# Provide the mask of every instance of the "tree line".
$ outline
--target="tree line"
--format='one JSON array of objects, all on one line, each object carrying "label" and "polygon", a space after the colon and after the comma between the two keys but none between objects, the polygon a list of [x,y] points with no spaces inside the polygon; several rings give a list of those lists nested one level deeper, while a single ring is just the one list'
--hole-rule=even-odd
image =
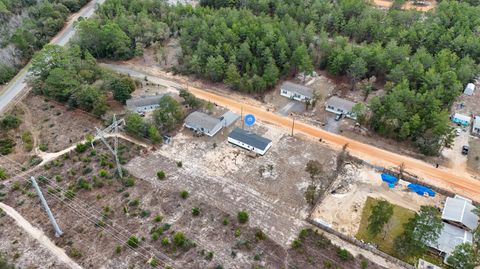
[{"label": "tree line", "polygon": [[399,140],[411,140],[423,154],[436,155],[443,146],[449,146],[452,141],[448,120],[449,109],[466,84],[476,76],[480,59],[480,37],[477,33],[480,23],[478,16],[480,7],[457,1],[442,1],[433,12],[426,13],[393,9],[387,11],[371,6],[365,1],[342,0],[334,2],[325,0],[303,1],[258,0],[244,1],[202,0],[199,7],[194,8],[188,5],[169,6],[163,1],[145,1],[108,0],[100,8],[97,17],[81,22],[77,42],[81,48],[100,58],[124,59],[141,54],[144,47],[163,42],[172,36],[179,38],[182,50],[177,71],[196,75],[217,82],[224,82],[232,88],[249,93],[263,93],[274,86],[282,78],[291,76],[301,72],[310,72],[315,68],[325,69],[335,75],[346,75],[352,80],[352,88],[362,90],[366,99],[372,90],[371,83],[373,77],[386,81],[385,95],[373,99],[367,106],[357,108],[363,123],[384,136]]},{"label": "tree line", "polygon": [[33,56],[34,52],[42,48],[58,31],[62,29],[67,18],[71,13],[77,11],[90,0],[48,0],[44,1],[26,0],[0,0],[0,25],[4,25],[4,27],[0,26],[0,50],[4,48],[7,52],[7,46],[13,46],[13,53],[6,52],[11,56],[12,60],[0,63],[0,85],[8,82],[29,59]]}]

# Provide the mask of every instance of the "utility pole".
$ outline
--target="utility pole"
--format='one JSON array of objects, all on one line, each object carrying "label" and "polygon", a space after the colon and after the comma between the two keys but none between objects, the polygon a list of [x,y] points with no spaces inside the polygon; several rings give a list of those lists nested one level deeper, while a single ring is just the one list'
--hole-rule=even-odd
[{"label": "utility pole", "polygon": [[57,223],[44,197],[42,192],[37,183],[35,178],[32,175],[31,179],[32,185],[33,185],[42,204],[45,210],[46,211],[51,223],[52,224],[55,231],[55,235],[56,237],[60,237],[63,233]]},{"label": "utility pole", "polygon": [[295,135],[294,134],[295,118],[293,117],[292,117],[293,120],[292,123],[291,136]]},{"label": "utility pole", "polygon": [[241,108],[241,113],[242,125],[242,129],[244,129],[244,123],[245,123],[243,115],[243,105]]},{"label": "utility pole", "polygon": [[[117,170],[120,178],[123,178],[123,173],[119,159],[118,154],[118,127],[121,122],[123,122],[123,118],[121,121],[117,121],[116,118],[115,113],[113,116],[113,124],[103,130],[96,128],[97,132],[97,135],[112,153],[114,155],[117,167]],[[111,147],[106,140],[104,136],[105,132],[105,130],[111,130],[113,129],[114,131],[114,148]]]}]

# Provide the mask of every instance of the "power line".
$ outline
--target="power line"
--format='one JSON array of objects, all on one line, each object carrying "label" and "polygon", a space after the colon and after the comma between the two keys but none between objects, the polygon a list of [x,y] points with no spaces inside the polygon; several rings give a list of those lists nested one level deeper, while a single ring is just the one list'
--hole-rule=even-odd
[{"label": "power line", "polygon": [[[65,199],[69,200],[73,205],[66,203],[62,198],[57,196],[50,192],[46,192],[51,196],[57,200],[63,203],[73,210],[78,214],[81,214],[84,218],[86,215],[88,220],[92,221],[93,224],[99,224],[96,220],[100,218],[90,216],[89,218],[85,212],[79,212],[79,210],[75,209],[74,206],[81,208],[83,207],[73,201],[75,197],[71,199],[69,197],[65,197]],[[105,223],[105,226],[109,226],[113,230],[128,239],[130,236],[118,231],[114,226],[107,223]],[[42,181],[49,182],[51,187],[56,187],[53,185],[57,185],[57,187],[60,187],[49,179],[42,176]],[[102,229],[110,234],[119,241],[124,243],[126,240],[122,241],[112,233],[108,231],[105,227],[99,226]],[[172,263],[174,262],[167,256],[160,252],[161,257],[168,260]],[[151,254],[153,253],[142,246],[139,246],[139,248],[146,251]],[[168,263],[162,260],[161,260],[166,266]],[[92,208],[81,209],[86,211]],[[154,249],[156,248],[148,244],[148,245]],[[132,250],[136,250],[129,246]],[[7,157],[8,160],[13,161]],[[16,169],[20,171],[17,167]],[[95,210],[91,210],[94,211],[99,212]],[[151,255],[154,256],[156,255]]]}]

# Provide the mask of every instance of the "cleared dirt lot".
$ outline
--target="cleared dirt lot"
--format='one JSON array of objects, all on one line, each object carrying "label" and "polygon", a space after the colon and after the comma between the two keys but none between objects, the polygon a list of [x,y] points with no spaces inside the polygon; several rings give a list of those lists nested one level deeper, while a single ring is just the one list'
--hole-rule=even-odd
[{"label": "cleared dirt lot", "polygon": [[[174,137],[173,142],[165,146],[153,155],[133,159],[126,167],[134,176],[149,180],[155,184],[160,184],[160,188],[183,189],[197,192],[203,199],[229,213],[233,214],[242,209],[247,210],[252,216],[251,220],[254,225],[262,228],[276,243],[285,245],[292,241],[298,231],[304,224],[303,220],[308,216],[309,207],[304,198],[304,193],[310,181],[304,165],[311,159],[318,159],[327,169],[326,173],[331,173],[331,169],[335,166],[335,153],[329,148],[322,146],[312,146],[312,141],[306,141],[286,135],[279,128],[256,125],[255,132],[273,140],[273,146],[265,156],[256,158],[249,157],[245,151],[226,142],[228,131],[224,130],[212,139],[206,137],[198,138],[192,136],[190,130],[185,130]],[[170,180],[163,182],[157,182],[155,172],[160,169],[165,170]],[[182,161],[183,165],[182,170],[176,167],[175,161]]]},{"label": "cleared dirt lot", "polygon": [[370,168],[354,164],[347,164],[343,172],[334,183],[332,187],[332,191],[317,205],[312,214],[313,219],[321,220],[331,225],[334,229],[351,236],[355,236],[359,227],[361,218],[362,210],[368,196],[375,198],[382,198],[392,203],[415,211],[419,210],[421,205],[427,205],[440,206],[445,197],[438,194],[433,198],[429,197],[422,197],[410,191],[406,188],[407,182],[401,181],[398,186],[393,189],[389,189],[385,182],[383,183],[379,173]]}]

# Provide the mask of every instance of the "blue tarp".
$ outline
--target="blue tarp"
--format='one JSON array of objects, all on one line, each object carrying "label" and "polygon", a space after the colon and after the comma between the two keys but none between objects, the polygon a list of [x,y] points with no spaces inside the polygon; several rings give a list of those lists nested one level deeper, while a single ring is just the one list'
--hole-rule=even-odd
[{"label": "blue tarp", "polygon": [[387,174],[381,174],[381,177],[383,181],[388,183],[390,184],[394,184],[398,182],[398,179],[395,177],[391,175]]},{"label": "blue tarp", "polygon": [[407,187],[414,192],[415,192],[420,195],[423,196],[426,194],[427,194],[432,197],[436,196],[435,195],[435,192],[431,189],[427,187],[421,185],[410,183]]}]

